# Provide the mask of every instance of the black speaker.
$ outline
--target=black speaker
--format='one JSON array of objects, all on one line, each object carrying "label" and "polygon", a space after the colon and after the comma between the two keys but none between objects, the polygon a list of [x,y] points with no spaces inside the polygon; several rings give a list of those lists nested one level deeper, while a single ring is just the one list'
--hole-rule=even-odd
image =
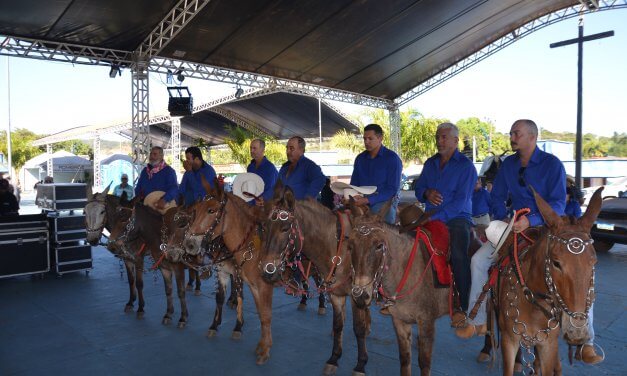
[{"label": "black speaker", "polygon": [[169,96],[168,110],[171,116],[188,116],[192,115],[193,111],[193,99],[187,87],[168,87]]}]

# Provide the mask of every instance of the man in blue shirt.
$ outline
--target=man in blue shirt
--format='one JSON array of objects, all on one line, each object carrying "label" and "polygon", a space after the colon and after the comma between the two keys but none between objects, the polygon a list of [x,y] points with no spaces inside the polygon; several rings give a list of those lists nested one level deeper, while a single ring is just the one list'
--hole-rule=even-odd
[{"label": "man in blue shirt", "polygon": [[488,226],[490,222],[490,216],[491,196],[487,189],[483,187],[482,182],[480,177],[476,183],[472,197],[472,216],[473,222],[475,226],[480,225]]},{"label": "man in blue shirt", "polygon": [[134,191],[132,186],[128,184],[128,175],[124,173],[124,174],[121,175],[121,184],[115,186],[113,193],[113,195],[120,197],[121,197],[123,193],[126,193],[127,200],[132,200],[134,196]]},{"label": "man in blue shirt", "polygon": [[471,284],[470,263],[468,252],[470,240],[473,188],[477,179],[477,172],[471,161],[458,151],[459,136],[459,129],[452,123],[443,123],[437,126],[436,137],[436,142],[438,153],[427,160],[415,188],[415,194],[418,200],[425,203],[426,212],[432,212],[431,219],[442,221],[447,224],[450,234],[451,265],[454,275],[454,280],[459,293],[461,307],[465,312],[468,307],[470,284]]},{"label": "man in blue shirt", "polygon": [[382,145],[383,137],[383,129],[377,124],[369,124],[364,129],[364,145],[366,150],[359,154],[356,158],[350,184],[357,186],[376,186],[377,190],[374,194],[366,196],[357,195],[353,197],[357,205],[369,205],[371,212],[378,213],[382,207],[388,200],[392,199],[392,205],[385,218],[386,222],[393,225],[395,224],[402,169],[402,163],[398,155],[393,151]]},{"label": "man in blue shirt", "polygon": [[309,197],[315,199],[325,183],[326,178],[317,164],[304,156],[306,144],[304,139],[298,135],[289,139],[286,148],[286,153],[288,161],[283,164],[278,173],[278,177],[284,185],[288,186],[293,190],[296,200],[301,200]]},{"label": "man in blue shirt", "polygon": [[260,176],[264,183],[264,190],[259,200],[255,200],[256,205],[263,206],[265,200],[266,201],[272,199],[274,187],[278,176],[278,173],[275,166],[265,157],[265,142],[260,139],[253,139],[250,144],[250,149],[251,157],[253,158],[247,168],[247,172],[256,174]]},{"label": "man in blue shirt", "polygon": [[191,205],[198,200],[200,200],[207,194],[202,184],[201,176],[204,176],[207,182],[213,187],[216,174],[212,166],[206,163],[203,159],[202,153],[198,147],[188,147],[185,151],[185,159],[183,166],[186,172],[184,174],[179,189],[179,195],[183,195],[183,202],[185,206]]},{"label": "man in blue shirt", "polygon": [[142,170],[135,189],[135,196],[137,196],[142,200],[149,194],[155,191],[164,191],[165,195],[154,205],[158,208],[164,208],[166,203],[176,199],[178,192],[178,185],[175,171],[165,163],[164,158],[163,148],[156,146],[151,149],[148,166]]}]

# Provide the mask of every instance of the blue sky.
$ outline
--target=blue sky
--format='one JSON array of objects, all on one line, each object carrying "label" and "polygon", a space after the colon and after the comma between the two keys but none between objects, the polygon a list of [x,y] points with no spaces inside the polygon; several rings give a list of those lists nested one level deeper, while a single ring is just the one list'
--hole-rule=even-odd
[{"label": "blue sky", "polygon": [[[506,132],[514,120],[521,118],[533,118],[541,127],[554,131],[575,131],[576,124],[577,52],[576,45],[554,49],[549,48],[549,43],[576,37],[578,19],[568,19],[533,33],[415,99],[408,104],[425,115],[448,118],[453,121],[472,116],[490,120],[496,124],[498,130]],[[114,124],[130,121],[131,107],[131,92],[130,71],[123,71],[122,76],[115,79],[108,78],[108,67],[94,67],[16,58],[10,58],[11,122],[13,128],[28,128],[37,133],[52,133],[78,126],[94,124]],[[615,37],[584,43],[584,131],[604,135],[627,131],[627,10],[621,9],[587,15],[585,19],[585,35],[614,29]],[[197,80],[187,79],[184,83],[190,86],[196,105],[234,92],[235,86]],[[150,115],[165,113],[167,108],[165,77],[152,74],[150,82]],[[8,122],[7,79],[7,57],[0,57],[0,123],[5,130]],[[359,106],[338,104],[345,111],[351,113],[364,109]]]}]

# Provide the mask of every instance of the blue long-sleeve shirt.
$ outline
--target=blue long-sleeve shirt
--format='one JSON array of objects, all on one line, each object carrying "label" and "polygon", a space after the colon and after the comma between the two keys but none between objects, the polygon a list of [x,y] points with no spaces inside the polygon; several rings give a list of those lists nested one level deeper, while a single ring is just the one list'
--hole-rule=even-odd
[{"label": "blue long-sleeve shirt", "polygon": [[565,207],[564,214],[570,216],[574,216],[572,217],[578,218],[582,216],[582,212],[581,207],[577,199],[575,198],[570,198]]},{"label": "blue long-sleeve shirt", "polygon": [[304,156],[301,156],[297,162],[293,171],[287,177],[287,173],[290,165],[289,161],[283,164],[278,174],[278,178],[282,181],[283,184],[289,186],[293,191],[297,200],[301,200],[310,197],[315,199],[326,182],[326,178],[317,164]]},{"label": "blue long-sleeve shirt", "polygon": [[[472,195],[477,179],[477,173],[475,168],[471,161],[456,149],[453,155],[443,168],[440,168],[440,161],[441,157],[439,153],[433,156],[426,161],[424,167],[415,187],[415,194],[418,200],[425,203],[426,211],[435,211],[431,219],[447,222],[455,218],[464,218],[471,222],[472,206]],[[436,206],[427,201],[424,194],[427,189],[436,189],[442,196],[443,200],[441,204]]]},{"label": "blue long-sleeve shirt", "polygon": [[149,179],[147,171],[148,167],[144,168],[141,173],[135,188],[135,196],[139,196],[142,199],[154,191],[165,191],[164,201],[168,202],[177,198],[178,190],[178,185],[175,171],[169,166],[165,166],[164,168],[155,174]]},{"label": "blue long-sleeve shirt", "polygon": [[183,196],[185,205],[188,206],[201,199],[207,194],[202,184],[201,176],[203,175],[212,188],[214,187],[214,180],[216,176],[216,173],[212,166],[203,161],[201,168],[196,171],[192,169],[184,173],[179,189],[179,194]]},{"label": "blue long-sleeve shirt", "polygon": [[[566,203],[566,176],[564,167],[560,160],[554,156],[541,150],[536,147],[525,170],[521,170],[521,162],[518,153],[507,157],[503,162],[496,176],[491,194],[492,200],[492,213],[494,219],[502,219],[507,216],[506,201],[511,197],[512,202],[511,209],[516,210],[528,207],[531,211],[527,216],[530,226],[536,226],[544,224],[544,220],[539,212],[532,191],[527,186],[532,186],[536,191],[553,209],[558,216],[563,216]],[[520,179],[524,180],[525,185],[520,185]]]},{"label": "blue long-sleeve shirt", "polygon": [[376,193],[367,197],[371,206],[388,200],[398,194],[400,186],[402,167],[402,162],[396,153],[382,145],[375,157],[371,158],[368,151],[364,151],[357,156],[354,163],[354,167],[350,183],[351,185],[360,186],[377,186]]},{"label": "blue long-sleeve shirt", "polygon": [[259,175],[262,179],[264,183],[264,190],[262,196],[265,201],[272,199],[274,186],[275,186],[278,175],[278,172],[275,166],[264,156],[258,168],[254,159],[247,167],[247,172],[252,173]]},{"label": "blue long-sleeve shirt", "polygon": [[473,192],[472,199],[472,213],[473,217],[479,216],[490,212],[491,200],[491,196],[489,191],[483,187],[478,190]]}]

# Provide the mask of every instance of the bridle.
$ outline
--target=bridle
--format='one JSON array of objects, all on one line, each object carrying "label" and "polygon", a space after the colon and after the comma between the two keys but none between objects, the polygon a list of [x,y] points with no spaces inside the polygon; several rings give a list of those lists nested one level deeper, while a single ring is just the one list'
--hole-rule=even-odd
[{"label": "bridle", "polygon": [[[351,272],[353,283],[351,290],[351,294],[355,299],[360,297],[364,292],[366,287],[372,285],[373,295],[378,294],[382,283],[384,271],[386,268],[387,257],[389,248],[386,241],[381,244],[382,252],[381,261],[372,279],[368,282],[361,285],[354,285],[355,277],[355,273],[354,266],[351,266]],[[360,225],[354,228],[356,234],[362,237],[367,237],[374,231],[380,231],[385,233],[384,229],[380,227],[372,227],[364,225]],[[376,295],[371,298],[376,298]]]},{"label": "bridle", "polygon": [[288,265],[294,269],[295,269],[301,261],[301,253],[303,246],[303,235],[298,221],[293,212],[280,208],[274,207],[268,217],[271,222],[284,222],[289,221],[290,228],[286,244],[279,256],[279,265],[277,266],[274,261],[266,263],[263,267],[263,271],[267,274],[272,275],[278,271],[282,273]]}]

